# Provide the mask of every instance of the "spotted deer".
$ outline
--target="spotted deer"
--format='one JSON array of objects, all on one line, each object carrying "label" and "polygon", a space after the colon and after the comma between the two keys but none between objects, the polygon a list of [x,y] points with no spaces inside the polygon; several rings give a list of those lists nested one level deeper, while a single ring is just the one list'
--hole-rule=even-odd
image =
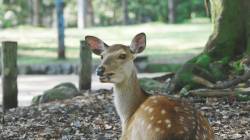
[{"label": "spotted deer", "polygon": [[122,44],[108,45],[98,38],[93,36],[86,36],[85,39],[92,52],[101,56],[101,63],[97,70],[97,74],[101,82],[114,84],[114,103],[118,114],[122,123],[122,131],[121,140],[213,140],[214,138],[213,131],[205,117],[204,117],[189,104],[181,102],[165,96],[158,95],[150,96],[140,87],[135,66],[133,62],[137,54],[142,52],[145,48],[146,44],[146,36],[143,32],[135,36],[129,46],[123,45]]}]

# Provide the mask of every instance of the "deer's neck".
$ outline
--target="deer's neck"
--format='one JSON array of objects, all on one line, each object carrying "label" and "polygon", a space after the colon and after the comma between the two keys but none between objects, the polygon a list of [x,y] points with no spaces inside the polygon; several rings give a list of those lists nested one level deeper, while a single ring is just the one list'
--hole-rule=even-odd
[{"label": "deer's neck", "polygon": [[129,77],[121,83],[117,84],[115,84],[114,93],[114,100],[116,109],[120,118],[122,122],[123,127],[128,120],[137,109],[140,105],[142,103],[145,101],[146,97],[145,93],[141,90],[141,88],[139,84],[139,81],[136,75],[136,71],[135,68],[132,72],[130,77]]}]

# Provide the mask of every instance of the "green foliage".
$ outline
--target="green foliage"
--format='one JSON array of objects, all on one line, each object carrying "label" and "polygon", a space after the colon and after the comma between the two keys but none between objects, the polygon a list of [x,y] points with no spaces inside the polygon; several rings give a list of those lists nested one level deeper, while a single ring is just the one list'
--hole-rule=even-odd
[{"label": "green foliage", "polygon": [[128,8],[130,12],[130,15],[134,15],[134,17],[130,17],[132,21],[138,23],[149,21],[167,21],[168,8],[167,3],[168,3],[167,0],[161,1],[163,0],[132,0],[134,1],[129,1]]},{"label": "green foliage", "polygon": [[[168,22],[168,0],[128,0],[129,23],[133,24],[154,21]],[[94,8],[94,14],[96,25],[100,25],[102,26],[122,24],[123,16],[123,11],[121,6],[122,0],[92,0],[93,10]],[[32,20],[32,3],[27,0],[6,0],[2,1],[0,0],[0,22],[3,22],[5,28],[6,27],[11,26],[9,22],[3,20],[4,14],[9,10],[13,11],[17,17],[18,24],[30,24]],[[181,22],[197,17],[202,17],[206,16],[205,11],[204,5],[203,1],[199,0],[177,0],[176,3],[176,16],[177,22]],[[54,0],[42,0],[40,4],[40,14],[45,25],[52,24],[53,18]],[[65,13],[66,21],[70,21],[69,26],[76,26],[77,6],[77,1],[65,1]]]},{"label": "green foliage", "polygon": [[94,13],[98,20],[97,23],[98,21],[97,25],[107,26],[108,25],[121,24],[122,22],[122,14],[121,1],[119,0],[94,0],[93,3]]}]

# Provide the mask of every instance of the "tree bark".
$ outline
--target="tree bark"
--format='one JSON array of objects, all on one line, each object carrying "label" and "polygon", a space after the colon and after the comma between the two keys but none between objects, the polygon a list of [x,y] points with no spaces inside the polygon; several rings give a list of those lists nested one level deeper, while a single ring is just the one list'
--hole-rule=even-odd
[{"label": "tree bark", "polygon": [[123,24],[125,25],[129,24],[128,10],[128,0],[122,0],[123,14]]},{"label": "tree bark", "polygon": [[212,21],[213,27],[213,31],[208,40],[202,53],[188,61],[178,70],[176,74],[171,87],[171,91],[178,91],[184,87],[189,87],[189,89],[193,89],[205,86],[197,81],[195,81],[193,77],[196,76],[200,77],[203,81],[210,82],[214,84],[218,81],[228,80],[230,75],[234,74],[235,75],[237,74],[237,70],[244,71],[242,64],[245,58],[249,58],[250,54],[250,0],[210,0]]},{"label": "tree bark", "polygon": [[33,0],[33,25],[36,26],[40,26],[41,24],[41,16],[40,11],[41,1],[39,0]]},{"label": "tree bark", "polygon": [[168,19],[169,23],[175,23],[176,21],[176,15],[175,6],[176,8],[175,3],[176,3],[175,0],[168,0]]},{"label": "tree bark", "polygon": [[58,39],[58,58],[61,59],[65,59],[65,51],[64,36],[65,38],[64,31],[64,14],[63,12],[64,8],[64,4],[63,0],[58,0],[54,1],[56,2],[56,9],[57,19],[57,23]]},{"label": "tree bark", "polygon": [[93,25],[94,23],[94,13],[93,9],[92,0],[78,0],[78,28],[81,29],[89,27]]}]

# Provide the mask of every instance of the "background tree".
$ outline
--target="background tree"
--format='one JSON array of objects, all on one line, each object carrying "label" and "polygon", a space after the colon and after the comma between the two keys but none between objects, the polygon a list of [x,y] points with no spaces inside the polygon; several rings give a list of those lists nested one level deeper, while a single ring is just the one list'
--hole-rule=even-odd
[{"label": "background tree", "polygon": [[[242,0],[238,1],[232,0],[210,0],[213,28],[213,32],[206,43],[204,51],[200,54],[187,62],[182,66],[176,74],[171,87],[173,90],[171,91],[177,91],[184,87],[188,89],[192,89],[200,87],[217,88],[226,88],[234,85],[250,78],[250,72],[244,67],[250,62],[249,58],[250,54],[250,0]],[[215,84],[219,81],[224,81],[219,84]]]},{"label": "background tree", "polygon": [[33,20],[33,25],[38,26],[42,25],[41,24],[41,13],[40,15],[41,1],[39,0],[32,0],[33,6],[32,5],[33,9],[33,17],[32,22]]},{"label": "background tree", "polygon": [[175,3],[176,5],[176,0],[168,0],[168,19],[169,23],[175,23],[176,21],[176,7]]},{"label": "background tree", "polygon": [[94,23],[94,18],[93,11],[92,0],[79,0],[77,1],[78,11],[78,28],[84,28],[92,26]]},{"label": "background tree", "polygon": [[123,24],[126,25],[129,23],[128,9],[128,0],[122,0],[123,16]]}]

